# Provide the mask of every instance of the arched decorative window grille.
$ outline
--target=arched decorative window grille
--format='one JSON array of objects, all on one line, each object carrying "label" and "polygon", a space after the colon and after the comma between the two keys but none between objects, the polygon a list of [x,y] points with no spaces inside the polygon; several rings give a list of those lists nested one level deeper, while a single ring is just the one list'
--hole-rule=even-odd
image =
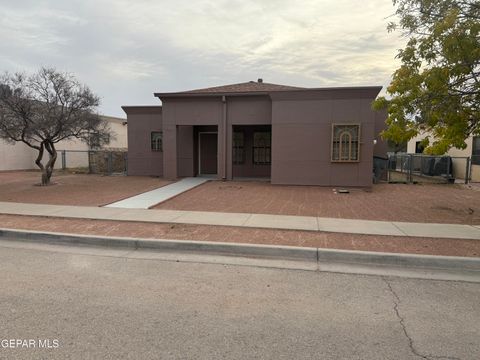
[{"label": "arched decorative window grille", "polygon": [[360,131],[360,125],[356,124],[333,124],[332,129],[332,147],[331,160],[335,162],[355,162],[359,161]]},{"label": "arched decorative window grille", "polygon": [[162,132],[151,132],[151,150],[154,151],[163,151],[162,136]]}]

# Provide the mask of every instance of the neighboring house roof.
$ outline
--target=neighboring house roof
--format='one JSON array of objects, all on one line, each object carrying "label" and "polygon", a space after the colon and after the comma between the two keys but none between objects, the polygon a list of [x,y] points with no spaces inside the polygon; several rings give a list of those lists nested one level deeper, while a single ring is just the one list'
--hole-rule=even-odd
[{"label": "neighboring house roof", "polygon": [[127,123],[127,119],[123,118],[108,116],[104,115],[100,115],[100,117],[109,122],[114,122],[118,123],[125,124]]}]

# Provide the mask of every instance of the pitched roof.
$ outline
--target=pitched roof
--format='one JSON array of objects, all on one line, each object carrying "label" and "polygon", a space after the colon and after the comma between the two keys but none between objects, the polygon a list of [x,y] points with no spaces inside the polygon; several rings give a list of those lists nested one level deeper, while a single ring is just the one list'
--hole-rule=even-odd
[{"label": "pitched roof", "polygon": [[284,91],[293,90],[300,90],[305,88],[291,86],[268,83],[262,82],[251,81],[242,83],[219,86],[185,91],[179,92],[185,94],[209,94],[232,93],[238,93],[261,92]]},{"label": "pitched roof", "polygon": [[312,92],[326,92],[333,93],[355,91],[372,91],[376,93],[371,96],[376,97],[380,91],[382,87],[374,86],[340,87],[318,88],[309,88],[266,83],[259,79],[258,81],[254,81],[213,87],[197,89],[187,91],[159,93],[155,92],[154,96],[160,99],[172,97],[192,97],[215,96],[227,96],[260,95],[265,95],[276,96],[286,92],[292,95],[298,96],[303,93]]}]

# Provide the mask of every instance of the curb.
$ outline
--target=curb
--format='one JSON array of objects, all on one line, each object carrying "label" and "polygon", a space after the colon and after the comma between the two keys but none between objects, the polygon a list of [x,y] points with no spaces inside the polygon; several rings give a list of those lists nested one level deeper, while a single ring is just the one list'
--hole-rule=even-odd
[{"label": "curb", "polygon": [[54,244],[90,245],[104,247],[114,247],[125,248],[135,250],[140,249],[166,251],[175,252],[199,252],[211,254],[217,254],[261,258],[269,258],[291,260],[317,262],[317,248],[285,246],[258,245],[218,242],[190,241],[184,240],[152,239],[143,239],[137,238],[100,236],[46,232],[41,232],[25,230],[16,230],[0,228],[0,240],[11,240],[25,242],[30,242]]},{"label": "curb", "polygon": [[170,252],[199,253],[206,255],[223,255],[241,257],[296,261],[316,263],[320,266],[334,263],[373,266],[389,266],[430,270],[443,270],[459,272],[467,272],[480,278],[480,258],[407,254],[329,249],[306,247],[283,246],[239,243],[211,242],[158,239],[142,239],[123,237],[102,237],[98,236],[8,229],[0,228],[0,240],[54,244],[86,245],[104,247],[124,248],[134,250],[140,249]]}]

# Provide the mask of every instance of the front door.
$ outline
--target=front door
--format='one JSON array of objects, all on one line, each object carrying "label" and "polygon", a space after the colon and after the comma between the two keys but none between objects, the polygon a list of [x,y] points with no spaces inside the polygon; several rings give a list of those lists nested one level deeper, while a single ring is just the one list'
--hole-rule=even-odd
[{"label": "front door", "polygon": [[199,133],[199,174],[202,175],[213,174],[217,174],[217,133]]}]

